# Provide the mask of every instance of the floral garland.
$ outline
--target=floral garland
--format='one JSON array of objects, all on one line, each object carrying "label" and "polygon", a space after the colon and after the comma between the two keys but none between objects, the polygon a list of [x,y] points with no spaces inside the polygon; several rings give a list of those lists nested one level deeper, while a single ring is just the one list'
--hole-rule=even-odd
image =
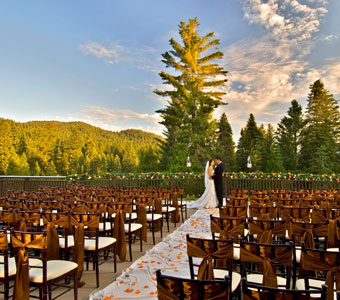
[{"label": "floral garland", "polygon": [[[149,180],[161,179],[163,180],[174,179],[199,179],[204,177],[204,173],[184,172],[154,172],[126,173],[115,173],[107,172],[96,175],[87,173],[81,174],[74,174],[66,176],[69,180],[84,179],[82,180],[99,179],[112,179],[114,176],[116,180],[132,179]],[[244,172],[227,172],[223,173],[224,177],[232,179],[278,179],[293,180],[316,181],[334,181],[339,182],[340,174],[321,174],[305,173],[279,172],[275,173],[253,172]]]}]

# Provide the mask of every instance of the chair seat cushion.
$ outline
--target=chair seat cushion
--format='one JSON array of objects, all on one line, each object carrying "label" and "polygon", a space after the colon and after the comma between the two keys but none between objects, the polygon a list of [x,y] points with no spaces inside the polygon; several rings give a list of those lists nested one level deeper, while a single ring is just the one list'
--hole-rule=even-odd
[{"label": "chair seat cushion", "polygon": [[[325,282],[324,280],[310,279],[309,280],[309,288],[311,289],[316,288],[321,289],[321,286],[326,283]],[[296,280],[296,289],[299,290],[305,290],[305,279],[303,278]],[[334,295],[334,299],[337,299],[336,292],[336,283],[334,283],[334,291],[335,289]]]},{"label": "chair seat cushion", "polygon": [[[239,273],[233,272],[232,273],[232,282],[231,287],[232,285],[232,291],[234,292],[238,287],[241,281],[241,276]],[[214,278],[217,279],[224,279],[225,276],[229,276],[229,272],[228,270],[218,269],[214,269]]]},{"label": "chair seat cushion", "polygon": [[[261,274],[247,274],[247,281],[251,283],[254,283],[262,285],[263,281],[263,275]],[[279,288],[285,288],[286,284],[286,278],[278,276],[277,275],[277,280]]]},{"label": "chair seat cushion", "polygon": [[[68,235],[67,238],[67,247],[74,247],[74,236],[72,235]],[[59,236],[59,247],[63,249],[65,249],[65,242],[66,238],[64,237]]]},{"label": "chair seat cushion", "polygon": [[[105,228],[106,232],[107,230],[111,230],[111,222],[105,222]],[[100,223],[99,224],[99,231],[102,232],[104,231],[104,223],[102,222]]]},{"label": "chair seat cushion", "polygon": [[[162,215],[160,214],[153,214],[153,218],[154,222],[156,220],[158,220],[162,218]],[[152,221],[152,214],[148,214],[146,215],[147,217],[147,221]]]},{"label": "chair seat cushion", "polygon": [[174,207],[162,207],[162,212],[164,213],[168,212],[172,212],[176,210],[176,208]]},{"label": "chair seat cushion", "polygon": [[[12,258],[8,258],[8,275],[11,276],[16,274],[16,264],[15,257],[10,257]],[[4,264],[0,264],[0,278],[4,278],[5,276],[4,268]],[[4,256],[0,256],[0,261],[3,262],[4,262]]]},{"label": "chair seat cushion", "polygon": [[[131,223],[131,232],[133,232],[138,230],[142,228],[142,224],[136,223]],[[126,233],[129,232],[129,224],[124,224],[124,228]]]},{"label": "chair seat cushion", "polygon": [[[15,257],[9,257],[8,260],[8,269],[9,267],[8,274],[10,276],[16,274],[16,264]],[[29,258],[29,266],[33,266],[41,264],[42,261],[39,259]],[[2,263],[0,266],[0,278],[4,278],[4,266]],[[4,256],[2,255],[0,255],[0,262],[4,262]]]},{"label": "chair seat cushion", "polygon": [[[99,237],[98,242],[98,249],[103,249],[109,246],[114,244],[116,241],[116,239],[112,237]],[[90,251],[94,251],[96,246],[95,241],[95,239],[85,239],[84,244],[84,250]]]},{"label": "chair seat cushion", "polygon": [[[49,260],[51,261],[47,261],[47,280],[49,281],[57,278],[71,271],[76,269],[78,267],[77,263],[72,262],[63,260]],[[43,283],[42,268],[31,268],[29,272],[29,277],[31,282],[38,283]],[[38,265],[42,265],[42,261],[41,263]]]}]

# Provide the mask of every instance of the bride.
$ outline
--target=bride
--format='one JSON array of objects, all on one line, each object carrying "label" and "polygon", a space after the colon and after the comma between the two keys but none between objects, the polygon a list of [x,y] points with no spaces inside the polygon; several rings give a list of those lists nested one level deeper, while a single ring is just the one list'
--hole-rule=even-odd
[{"label": "bride", "polygon": [[188,203],[187,206],[189,208],[215,208],[217,205],[217,199],[214,181],[212,178],[213,174],[214,176],[214,171],[213,167],[214,163],[214,160],[209,160],[206,165],[205,172],[205,190],[203,194],[198,200]]}]

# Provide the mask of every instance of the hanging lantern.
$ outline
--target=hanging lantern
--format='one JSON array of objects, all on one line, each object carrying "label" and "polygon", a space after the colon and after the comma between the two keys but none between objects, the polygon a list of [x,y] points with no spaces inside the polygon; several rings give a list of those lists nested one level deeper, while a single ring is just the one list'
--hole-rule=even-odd
[{"label": "hanging lantern", "polygon": [[250,156],[248,156],[247,163],[247,168],[252,168],[252,164]]},{"label": "hanging lantern", "polygon": [[190,169],[191,165],[191,161],[189,155],[187,158],[187,165],[186,163],[187,167],[189,167]]}]

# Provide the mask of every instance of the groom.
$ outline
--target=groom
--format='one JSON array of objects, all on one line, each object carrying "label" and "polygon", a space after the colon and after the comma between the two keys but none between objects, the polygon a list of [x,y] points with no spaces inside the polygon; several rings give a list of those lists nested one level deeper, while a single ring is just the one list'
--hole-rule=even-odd
[{"label": "groom", "polygon": [[218,205],[220,208],[223,204],[223,179],[222,175],[223,171],[223,165],[221,159],[221,157],[217,156],[216,159],[217,166],[215,169],[213,177],[212,177],[214,181],[215,185],[216,193],[218,200]]}]

